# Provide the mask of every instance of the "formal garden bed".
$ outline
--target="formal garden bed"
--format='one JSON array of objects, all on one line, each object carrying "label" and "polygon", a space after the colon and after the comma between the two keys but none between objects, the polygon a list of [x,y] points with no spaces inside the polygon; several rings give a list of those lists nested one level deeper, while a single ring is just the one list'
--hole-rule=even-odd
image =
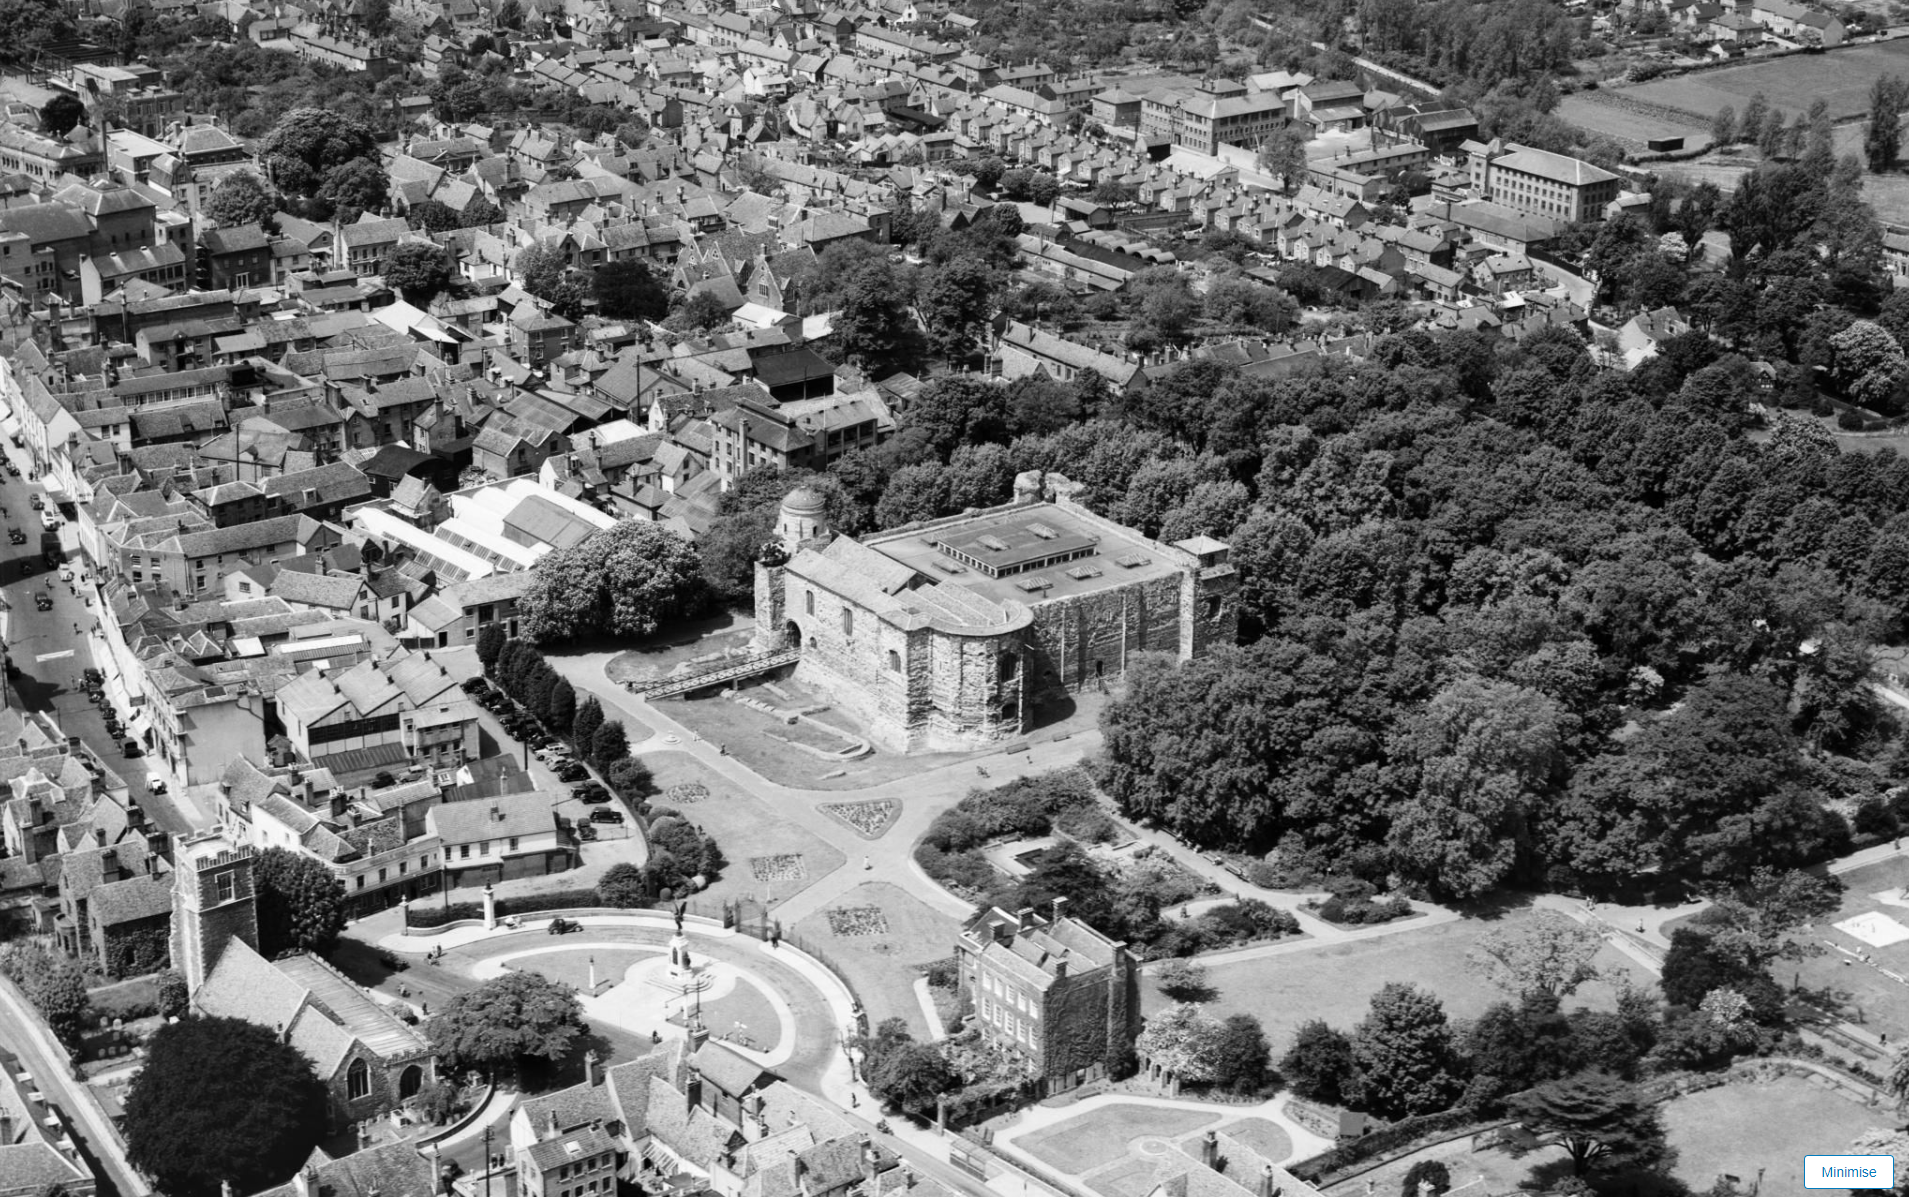
[{"label": "formal garden bed", "polygon": [[884,911],[878,906],[842,906],[828,908],[825,913],[833,933],[838,936],[863,936],[882,935],[888,932],[888,922]]},{"label": "formal garden bed", "polygon": [[820,808],[824,813],[848,826],[863,838],[873,840],[885,834],[898,818],[901,810],[900,803],[891,799],[880,799],[860,802],[823,804]]},{"label": "formal garden bed", "polygon": [[752,857],[750,863],[752,876],[759,882],[807,880],[808,875],[802,855],[795,853],[782,853]]}]

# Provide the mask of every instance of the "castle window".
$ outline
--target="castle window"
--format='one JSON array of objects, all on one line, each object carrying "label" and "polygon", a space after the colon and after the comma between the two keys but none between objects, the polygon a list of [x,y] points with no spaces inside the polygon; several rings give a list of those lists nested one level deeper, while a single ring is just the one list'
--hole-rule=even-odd
[{"label": "castle window", "polygon": [[369,1068],[363,1060],[359,1059],[352,1063],[347,1072],[347,1084],[348,1100],[358,1100],[369,1095]]},{"label": "castle window", "polygon": [[902,667],[899,653],[893,650],[889,650],[887,654],[888,667],[891,672],[900,672]]},{"label": "castle window", "polygon": [[229,872],[217,875],[217,886],[218,900],[222,902],[233,901],[236,895],[235,875]]},{"label": "castle window", "polygon": [[815,612],[815,593],[811,590],[805,592],[805,614],[813,616]]}]

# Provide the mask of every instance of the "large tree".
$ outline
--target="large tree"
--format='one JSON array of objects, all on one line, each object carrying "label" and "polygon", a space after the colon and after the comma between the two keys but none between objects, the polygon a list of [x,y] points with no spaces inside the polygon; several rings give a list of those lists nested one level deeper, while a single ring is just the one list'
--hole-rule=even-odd
[{"label": "large tree", "polygon": [[208,196],[204,204],[204,211],[218,226],[227,228],[258,224],[268,233],[275,231],[277,204],[276,197],[256,175],[248,171],[241,171],[225,176]]},{"label": "large tree", "polygon": [[1495,887],[1509,875],[1528,846],[1527,812],[1549,795],[1564,775],[1564,715],[1553,698],[1513,684],[1465,677],[1436,694],[1402,736],[1395,754],[1417,766],[1417,784],[1411,797],[1393,810],[1389,843],[1400,871],[1443,897],[1473,898]]},{"label": "large tree", "polygon": [[147,1043],[147,1057],[133,1079],[124,1104],[128,1159],[171,1197],[215,1197],[227,1181],[239,1192],[254,1192],[286,1181],[300,1168],[326,1131],[327,1096],[307,1057],[270,1028],[233,1018],[191,1018],[161,1026]]},{"label": "large tree", "polygon": [[260,142],[260,159],[279,188],[298,195],[315,195],[334,173],[355,162],[367,162],[381,171],[374,134],[368,126],[342,113],[326,108],[300,107],[287,112]]},{"label": "large tree", "polygon": [[383,208],[389,196],[389,177],[382,163],[374,157],[351,159],[328,171],[318,191],[319,197],[332,205],[337,220],[341,223],[356,223],[365,212],[376,212]]},{"label": "large tree", "polygon": [[513,1071],[537,1062],[554,1062],[564,1058],[584,1031],[580,1006],[574,989],[533,972],[509,972],[452,998],[428,1023],[427,1032],[445,1067],[472,1067],[491,1074]]},{"label": "large tree", "polygon": [[1507,1099],[1508,1110],[1535,1133],[1552,1135],[1568,1152],[1574,1174],[1581,1177],[1595,1168],[1654,1164],[1664,1153],[1663,1131],[1656,1106],[1632,1084],[1605,1073],[1589,1072],[1543,1084]]},{"label": "large tree", "polygon": [[72,1048],[78,1048],[92,1013],[86,978],[80,966],[64,956],[58,956],[32,943],[23,942],[0,948],[0,972],[14,981],[62,1043]]},{"label": "large tree", "polygon": [[1177,1003],[1148,1017],[1135,1043],[1135,1052],[1149,1064],[1166,1070],[1184,1083],[1203,1084],[1216,1078],[1217,1055],[1223,1034],[1220,1024],[1191,1003]]},{"label": "large tree", "polygon": [[958,1089],[960,1079],[940,1048],[932,1044],[907,1041],[881,1054],[868,1070],[867,1079],[871,1092],[882,1101],[895,1104],[906,1110],[925,1110],[934,1108],[937,1096]]},{"label": "large tree", "polygon": [[255,901],[261,954],[268,958],[303,952],[325,954],[334,946],[344,926],[346,893],[342,882],[314,857],[272,846],[259,853],[254,862]]},{"label": "large tree", "polygon": [[611,318],[662,321],[669,314],[669,296],[666,282],[658,277],[641,259],[626,259],[599,266],[591,278],[598,314]]},{"label": "large tree", "polygon": [[995,281],[991,272],[981,259],[973,255],[963,255],[927,271],[918,289],[916,305],[927,328],[930,346],[936,354],[950,362],[962,362],[974,353],[978,336],[992,313]]},{"label": "large tree", "polygon": [[1260,1022],[1252,1015],[1240,1013],[1229,1016],[1222,1023],[1215,1044],[1214,1084],[1237,1094],[1256,1094],[1264,1087],[1271,1075],[1270,1048]]},{"label": "large tree", "polygon": [[695,548],[657,523],[641,520],[625,520],[543,557],[520,603],[520,627],[525,637],[542,645],[598,635],[637,637],[651,635],[661,623],[694,615],[707,603],[707,593]]},{"label": "large tree", "polygon": [[1498,987],[1521,999],[1536,995],[1557,999],[1569,996],[1581,984],[1598,976],[1591,962],[1601,948],[1603,939],[1598,930],[1555,910],[1539,910],[1515,925],[1491,927],[1466,953],[1469,966]]},{"label": "large tree", "polygon": [[1899,163],[1901,147],[1901,124],[1905,101],[1909,99],[1909,87],[1901,77],[1891,75],[1876,78],[1870,88],[1870,113],[1865,135],[1865,151],[1869,169],[1877,174],[1893,171]]},{"label": "large tree", "polygon": [[1360,1089],[1351,1039],[1322,1020],[1314,1019],[1301,1024],[1295,1033],[1294,1041],[1278,1064],[1280,1074],[1298,1096],[1330,1104],[1353,1104]]},{"label": "large tree", "polygon": [[85,106],[78,98],[69,93],[59,92],[40,109],[40,121],[45,132],[56,137],[64,137],[76,127],[86,116]]},{"label": "large tree", "polygon": [[420,306],[426,305],[450,282],[452,271],[444,250],[435,244],[419,241],[400,241],[387,252],[380,267],[380,274],[386,285],[398,289],[407,301]]},{"label": "large tree", "polygon": [[1455,1051],[1447,1018],[1438,997],[1410,983],[1391,982],[1373,996],[1367,1018],[1356,1027],[1352,1036],[1352,1054],[1361,1082],[1360,1100],[1363,1108],[1390,1120],[1448,1109],[1463,1089],[1462,1062]]}]

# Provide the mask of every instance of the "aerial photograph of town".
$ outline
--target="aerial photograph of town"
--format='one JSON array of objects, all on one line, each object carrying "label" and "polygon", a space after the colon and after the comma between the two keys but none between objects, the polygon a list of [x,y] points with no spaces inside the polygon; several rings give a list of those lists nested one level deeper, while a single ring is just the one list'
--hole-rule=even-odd
[{"label": "aerial photograph of town", "polygon": [[0,0],[0,1197],[1767,1197],[1909,1191],[1909,0]]}]

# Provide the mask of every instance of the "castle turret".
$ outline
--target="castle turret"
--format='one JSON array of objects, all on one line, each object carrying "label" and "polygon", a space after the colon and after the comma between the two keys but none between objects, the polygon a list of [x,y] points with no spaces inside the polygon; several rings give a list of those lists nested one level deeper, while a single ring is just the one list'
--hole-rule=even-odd
[{"label": "castle turret", "polygon": [[821,495],[807,488],[798,488],[787,495],[781,504],[777,522],[777,535],[792,556],[804,542],[827,537],[830,531],[825,510],[825,502]]}]

